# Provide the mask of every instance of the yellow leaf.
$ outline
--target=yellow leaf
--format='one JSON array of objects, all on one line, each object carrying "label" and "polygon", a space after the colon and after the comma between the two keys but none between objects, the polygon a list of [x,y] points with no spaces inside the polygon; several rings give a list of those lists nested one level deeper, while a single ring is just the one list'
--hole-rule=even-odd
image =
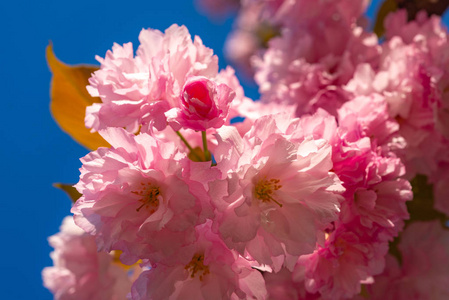
[{"label": "yellow leaf", "polygon": [[142,260],[139,260],[135,263],[131,265],[126,265],[121,262],[120,257],[123,252],[120,250],[112,250],[109,254],[111,255],[113,259],[112,262],[127,271],[134,268],[140,269],[139,265],[142,263]]},{"label": "yellow leaf", "polygon": [[381,6],[377,14],[376,22],[373,30],[379,38],[382,37],[385,31],[384,25],[384,21],[387,15],[391,12],[393,12],[397,10],[397,2],[394,0],[385,0]]},{"label": "yellow leaf", "polygon": [[66,193],[72,201],[74,203],[83,195],[77,191],[75,187],[72,186],[74,185],[68,184],[58,183],[54,183],[53,186],[60,189]]},{"label": "yellow leaf", "polygon": [[47,45],[46,54],[47,62],[53,74],[51,86],[51,102],[50,107],[53,117],[60,127],[76,141],[89,149],[96,149],[99,147],[109,147],[109,144],[97,133],[92,133],[85,127],[84,122],[86,107],[95,102],[101,102],[99,98],[94,98],[87,92],[86,87],[91,74],[96,71],[99,67],[82,65],[72,66],[67,65],[58,60],[53,52],[52,45]]}]

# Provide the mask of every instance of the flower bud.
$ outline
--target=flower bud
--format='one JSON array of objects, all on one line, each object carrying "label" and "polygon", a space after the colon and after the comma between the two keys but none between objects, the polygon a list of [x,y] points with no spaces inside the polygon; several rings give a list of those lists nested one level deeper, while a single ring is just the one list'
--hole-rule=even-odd
[{"label": "flower bud", "polygon": [[204,131],[209,128],[218,128],[222,126],[227,116],[230,104],[235,96],[235,92],[225,84],[218,85],[214,82],[204,77],[196,76],[188,79],[183,87],[181,95],[181,109],[178,120],[182,127],[200,131]]}]

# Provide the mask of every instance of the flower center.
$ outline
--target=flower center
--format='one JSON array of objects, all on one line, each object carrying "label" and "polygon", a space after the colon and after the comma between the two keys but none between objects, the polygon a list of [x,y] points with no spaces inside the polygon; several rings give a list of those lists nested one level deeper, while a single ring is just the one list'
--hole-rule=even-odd
[{"label": "flower center", "polygon": [[132,192],[133,193],[142,197],[138,201],[142,203],[136,210],[138,213],[144,206],[151,214],[156,211],[159,205],[159,198],[161,194],[159,187],[150,183],[141,183],[142,187],[143,186],[141,190]]},{"label": "flower center", "polygon": [[201,282],[202,281],[204,276],[210,273],[209,268],[209,267],[204,265],[204,254],[200,254],[198,253],[193,256],[193,257],[189,264],[186,265],[185,268],[187,270],[191,273],[190,278],[194,278],[196,274],[199,274],[199,278]]},{"label": "flower center", "polygon": [[255,197],[263,202],[271,202],[271,201],[282,207],[283,205],[273,198],[273,192],[278,190],[283,186],[278,183],[280,183],[280,179],[272,179],[268,180],[266,179],[262,179],[258,181],[258,182],[255,186]]}]

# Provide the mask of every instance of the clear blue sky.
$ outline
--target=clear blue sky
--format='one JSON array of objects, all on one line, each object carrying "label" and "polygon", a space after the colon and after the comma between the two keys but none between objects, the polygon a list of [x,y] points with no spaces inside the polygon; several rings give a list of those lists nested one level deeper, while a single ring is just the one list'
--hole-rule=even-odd
[{"label": "clear blue sky", "polygon": [[[204,16],[197,13],[192,2],[188,0],[142,1],[63,1],[50,0],[32,1],[0,1],[2,37],[0,49],[1,68],[0,77],[3,107],[1,111],[0,145],[2,196],[0,202],[0,231],[2,235],[0,251],[0,299],[52,299],[52,295],[42,286],[41,270],[52,263],[48,255],[52,249],[48,246],[47,237],[57,232],[62,219],[69,214],[70,202],[62,192],[52,187],[53,182],[77,183],[79,174],[80,158],[88,152],[59,129],[49,113],[49,88],[51,76],[45,60],[45,48],[51,39],[56,55],[63,61],[70,64],[84,63],[95,64],[95,55],[103,56],[115,41],[120,44],[131,41],[136,45],[140,29],[149,27],[163,30],[174,23],[187,25],[192,35],[199,35],[207,46],[213,49],[219,57],[222,69],[226,64],[222,52],[224,40],[231,27],[231,20],[212,23]],[[255,95],[254,88],[249,96]],[[373,6],[377,5],[379,1],[374,1]]]}]

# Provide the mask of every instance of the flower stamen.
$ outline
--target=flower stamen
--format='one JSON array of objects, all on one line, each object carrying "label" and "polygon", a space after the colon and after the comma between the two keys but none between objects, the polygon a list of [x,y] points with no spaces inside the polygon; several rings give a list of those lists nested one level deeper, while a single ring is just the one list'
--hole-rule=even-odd
[{"label": "flower stamen", "polygon": [[205,275],[210,274],[209,267],[204,265],[204,254],[200,254],[198,253],[193,256],[193,257],[191,261],[185,267],[185,269],[191,272],[190,278],[194,278],[197,273],[199,274],[199,278],[201,282],[202,281]]},{"label": "flower stamen", "polygon": [[141,183],[142,187],[143,186],[142,190],[131,192],[137,195],[141,196],[141,199],[138,201],[143,203],[135,210],[138,212],[144,207],[145,207],[149,210],[151,214],[155,212],[157,209],[159,205],[159,197],[161,193],[159,187],[155,185],[149,183],[145,184],[146,183]]},{"label": "flower stamen", "polygon": [[278,183],[280,183],[280,179],[271,179],[269,180],[265,179],[261,179],[255,186],[255,197],[263,202],[268,202],[272,201],[281,207],[283,206],[282,204],[272,197],[273,192],[278,190],[283,186]]}]

